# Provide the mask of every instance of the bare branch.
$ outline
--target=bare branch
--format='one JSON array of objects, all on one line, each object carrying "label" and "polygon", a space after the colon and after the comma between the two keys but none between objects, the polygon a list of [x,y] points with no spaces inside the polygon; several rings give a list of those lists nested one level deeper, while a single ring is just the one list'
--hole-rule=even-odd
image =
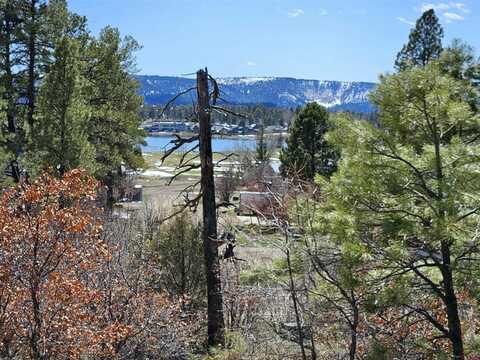
[{"label": "bare branch", "polygon": [[213,105],[211,105],[210,108],[220,113],[229,114],[238,117],[247,119],[248,117],[244,115],[233,111],[219,106]]},{"label": "bare branch", "polygon": [[220,92],[217,81],[210,75],[208,75],[208,77],[211,82],[213,86],[213,90],[210,94],[210,97],[213,105],[215,105],[217,102],[218,97],[219,99],[220,93]]},{"label": "bare branch", "polygon": [[160,116],[163,116],[164,114],[173,103],[180,97],[192,91],[197,89],[197,87],[192,87],[188,89],[179,93],[176,95],[168,102],[167,103],[162,110]]},{"label": "bare branch", "polygon": [[194,142],[199,140],[199,136],[197,135],[193,136],[189,138],[183,138],[176,134],[173,135],[177,138],[173,140],[170,143],[175,145],[172,148],[168,149],[162,157],[161,159],[161,163],[163,166],[164,161],[174,152],[181,148],[183,145]]},{"label": "bare branch", "polygon": [[179,164],[177,168],[179,168],[186,164],[187,164],[194,159],[199,157],[199,154],[195,155],[194,157],[189,159],[186,162],[185,160],[186,156],[199,148],[199,144],[196,144],[196,145],[184,153],[182,155]]},{"label": "bare branch", "polygon": [[232,153],[231,153],[227,155],[223,158],[219,160],[215,163],[215,166],[217,166],[221,163],[231,158],[232,157],[236,156],[236,154]]},{"label": "bare branch", "polygon": [[201,164],[190,164],[182,167],[182,169],[174,174],[169,180],[167,184],[167,185],[171,185],[172,182],[177,178],[183,174],[184,174],[192,170],[199,169],[201,166]]}]

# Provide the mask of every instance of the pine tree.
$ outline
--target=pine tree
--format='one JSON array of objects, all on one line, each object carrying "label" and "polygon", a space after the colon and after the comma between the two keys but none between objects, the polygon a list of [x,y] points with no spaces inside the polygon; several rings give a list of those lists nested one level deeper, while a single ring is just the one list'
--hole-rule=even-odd
[{"label": "pine tree", "polygon": [[265,135],[263,121],[260,126],[260,128],[259,132],[257,136],[256,149],[256,161],[261,164],[268,162],[269,158],[267,146],[267,144],[265,140]]},{"label": "pine tree", "polygon": [[[444,73],[458,80],[464,81],[468,83],[479,91],[480,89],[480,59],[477,58],[472,47],[466,43],[458,39],[454,39],[450,45],[443,51],[438,61],[441,69]],[[480,98],[474,94],[469,100],[473,111],[476,113],[480,112]],[[462,135],[470,134],[476,138],[480,132],[478,126],[472,129],[461,129]]]},{"label": "pine tree", "polygon": [[142,99],[137,93],[138,84],[131,74],[135,71],[134,52],[138,50],[139,46],[135,40],[130,37],[122,39],[118,30],[108,27],[101,31],[98,39],[91,40],[86,53],[87,60],[84,69],[84,75],[87,81],[84,92],[88,98],[88,104],[90,111],[89,121],[87,126],[89,142],[95,147],[97,167],[95,176],[106,184],[111,191],[119,177],[119,171],[122,164],[135,169],[142,165],[143,161],[139,145],[143,142],[144,132],[138,129],[142,121],[139,115]]},{"label": "pine tree", "polygon": [[19,44],[21,40],[21,20],[19,16],[19,1],[8,1],[4,0],[0,2],[0,69],[0,86],[4,89],[3,97],[7,105],[6,109],[7,123],[6,129],[11,133],[15,133],[15,122],[17,110],[18,92],[15,88],[15,84],[18,80],[18,68],[22,62],[21,56],[18,52]]},{"label": "pine tree", "polygon": [[[377,89],[372,95],[371,100],[379,109],[379,128],[365,122],[353,122],[348,118],[337,121],[335,131],[327,137],[342,150],[342,160],[337,173],[324,183],[323,193],[327,195],[330,221],[335,221],[347,239],[355,232],[367,233],[358,239],[368,254],[373,254],[379,267],[389,271],[381,275],[397,287],[402,287],[404,292],[395,305],[405,312],[413,311],[429,323],[433,332],[448,340],[455,359],[464,359],[464,347],[461,322],[462,310],[460,289],[467,289],[472,278],[466,279],[461,276],[478,269],[478,264],[470,260],[479,256],[478,248],[470,245],[476,237],[479,220],[478,195],[480,191],[480,172],[479,145],[460,136],[450,136],[458,127],[474,127],[478,122],[467,101],[474,90],[468,84],[445,75],[435,62],[426,66],[408,69],[397,74],[383,77]],[[432,303],[442,304],[434,317],[428,306]]]},{"label": "pine tree", "polygon": [[23,28],[21,15],[22,3],[20,0],[0,0],[0,88],[2,88],[2,98],[5,104],[0,110],[3,114],[2,125],[0,128],[0,144],[4,156],[0,164],[0,168],[6,167],[6,170],[15,181],[19,181],[19,171],[17,160],[24,147],[24,136],[22,122],[20,116],[20,108],[19,104],[22,93],[18,85],[22,76],[22,65],[24,62],[24,56],[21,50],[21,46],[23,37]]},{"label": "pine tree", "polygon": [[[2,110],[2,122],[0,138],[0,145],[9,163],[18,162],[29,173],[34,173],[42,167],[59,166],[60,173],[73,166],[84,164],[97,177],[112,188],[123,164],[135,169],[143,164],[139,145],[143,142],[143,131],[138,129],[141,120],[138,114],[142,102],[137,93],[138,85],[133,76],[135,60],[133,54],[140,46],[131,38],[121,39],[118,30],[111,28],[104,29],[97,40],[88,34],[86,19],[69,11],[66,0],[0,0],[0,85],[5,106]],[[65,142],[72,141],[72,150],[58,152],[58,136]],[[79,135],[68,139],[62,135],[74,134]],[[90,149],[95,149],[95,156],[90,159]],[[57,131],[52,124],[64,124]],[[79,150],[75,156],[73,149]],[[71,72],[62,74],[62,69],[66,71]]]},{"label": "pine tree", "polygon": [[454,78],[460,80],[468,81],[473,86],[480,90],[480,61],[475,54],[474,49],[468,44],[459,39],[454,39],[450,45],[443,51],[439,59],[439,63],[443,71]]},{"label": "pine tree", "polygon": [[58,171],[59,175],[63,175],[67,171],[80,167],[93,172],[95,166],[93,146],[88,142],[86,128],[88,113],[85,97],[82,93],[82,80],[80,70],[78,47],[75,40],[65,37],[59,44],[55,52],[55,61],[51,67],[50,71],[43,83],[39,95],[39,117],[34,126],[31,148],[36,150],[28,155],[32,159],[38,159],[42,168],[53,165]]},{"label": "pine tree", "polygon": [[[2,90],[0,87],[0,123],[4,123],[6,120],[6,102],[2,98]],[[0,146],[0,164],[7,164],[9,159],[9,155],[6,150],[5,146]],[[0,169],[1,170],[6,170],[0,172],[0,187],[9,182],[5,173],[5,171],[10,170],[7,168],[5,169]],[[3,144],[6,142],[5,139],[9,135],[2,132],[0,132],[0,143]]]},{"label": "pine tree", "polygon": [[331,129],[329,121],[329,113],[325,108],[315,103],[311,103],[299,111],[290,127],[287,142],[287,147],[281,151],[280,157],[281,163],[281,171],[284,176],[298,176],[307,180],[313,180],[316,174],[328,176],[332,174],[336,169],[338,156],[336,152],[325,139],[325,133]]},{"label": "pine tree", "polygon": [[434,59],[438,59],[442,51],[442,41],[444,33],[438,18],[432,8],[424,13],[417,21],[414,29],[410,33],[408,42],[398,54],[395,63],[397,70],[401,71],[414,66],[424,66]]},{"label": "pine tree", "polygon": [[[8,155],[7,163],[9,163],[10,173],[18,173],[22,169],[29,171],[31,169],[24,169],[26,164],[21,155],[29,152],[28,145],[28,133],[32,134],[35,120],[39,116],[38,109],[38,93],[41,82],[52,63],[55,59],[54,52],[58,42],[65,35],[76,37],[85,36],[85,19],[68,11],[66,0],[52,0],[48,2],[41,0],[0,0],[0,86],[4,88],[3,97],[7,105],[5,109],[6,117],[6,126],[2,126],[2,141],[0,145]],[[21,162],[14,172],[12,164]],[[19,176],[13,176],[18,182]]]},{"label": "pine tree", "polygon": [[47,55],[47,50],[44,43],[45,27],[47,3],[43,0],[22,0],[22,16],[24,32],[23,37],[23,46],[25,54],[25,62],[26,66],[23,80],[24,86],[24,95],[27,107],[26,112],[26,125],[33,128],[37,102],[38,86],[41,76]]},{"label": "pine tree", "polygon": [[19,0],[21,4],[21,15],[23,23],[23,49],[25,60],[25,69],[23,77],[23,82],[24,86],[23,91],[25,96],[27,108],[26,113],[26,124],[31,127],[33,126],[37,110],[37,98],[41,79],[55,60],[55,51],[58,45],[63,39],[66,36],[73,38],[82,38],[85,40],[87,36],[86,27],[86,19],[68,10],[67,1],[63,0]]}]

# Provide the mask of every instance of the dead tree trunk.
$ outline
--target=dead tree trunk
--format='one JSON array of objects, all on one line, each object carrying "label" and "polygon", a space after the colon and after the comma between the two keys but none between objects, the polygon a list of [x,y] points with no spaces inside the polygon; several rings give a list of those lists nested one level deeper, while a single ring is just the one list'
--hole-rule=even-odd
[{"label": "dead tree trunk", "polygon": [[201,165],[201,187],[203,195],[202,199],[203,213],[203,226],[202,235],[204,250],[205,266],[207,282],[207,296],[208,306],[207,310],[208,322],[208,346],[224,345],[224,328],[223,305],[220,272],[220,266],[218,254],[217,239],[217,225],[215,192],[213,168],[214,169],[211,139],[211,125],[210,100],[207,69],[197,71],[198,114],[199,126],[199,146]]}]

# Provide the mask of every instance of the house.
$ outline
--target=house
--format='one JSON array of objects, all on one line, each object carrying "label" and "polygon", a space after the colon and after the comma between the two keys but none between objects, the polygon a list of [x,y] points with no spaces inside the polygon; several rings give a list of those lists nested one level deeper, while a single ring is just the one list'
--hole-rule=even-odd
[{"label": "house", "polygon": [[145,128],[149,132],[164,132],[175,133],[188,131],[190,130],[189,126],[185,123],[183,122],[179,122],[174,121],[170,122],[156,122],[151,125],[152,126]]}]

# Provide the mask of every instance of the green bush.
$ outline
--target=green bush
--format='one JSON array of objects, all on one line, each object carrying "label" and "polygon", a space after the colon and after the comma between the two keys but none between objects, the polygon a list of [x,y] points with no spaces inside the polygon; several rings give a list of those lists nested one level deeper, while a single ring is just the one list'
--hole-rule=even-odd
[{"label": "green bush", "polygon": [[167,222],[162,224],[154,234],[152,239],[149,244],[149,249],[151,258],[156,267],[156,274],[152,280],[159,289],[167,291],[170,295],[182,297],[186,296],[194,300],[201,297],[205,290],[205,279],[203,249],[201,238],[201,227],[196,220],[186,213],[173,217]]}]

